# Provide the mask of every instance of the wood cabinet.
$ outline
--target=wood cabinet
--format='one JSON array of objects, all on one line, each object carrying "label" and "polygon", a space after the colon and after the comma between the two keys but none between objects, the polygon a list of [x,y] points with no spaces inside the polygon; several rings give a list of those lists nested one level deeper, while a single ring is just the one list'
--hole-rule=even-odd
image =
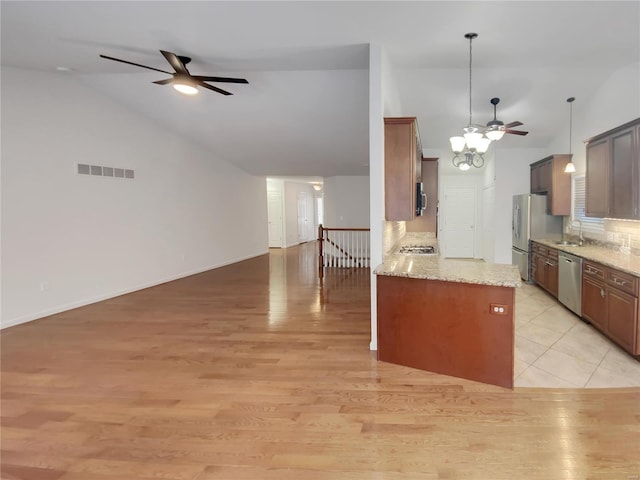
[{"label": "wood cabinet", "polygon": [[547,213],[554,215],[569,215],[571,212],[571,175],[564,172],[566,165],[571,161],[572,155],[566,154],[557,154],[545,158],[531,165],[530,192],[536,194],[542,194],[547,195]]},{"label": "wood cabinet", "polygon": [[640,355],[640,332],[638,328],[638,289],[639,279],[633,275],[590,261],[585,261],[583,265],[582,290],[582,316],[611,339],[633,355]]},{"label": "wood cabinet", "polygon": [[544,289],[556,298],[558,297],[558,250],[543,245],[532,241],[532,252],[531,256],[532,268],[532,274],[534,282]]},{"label": "wood cabinet", "polygon": [[407,221],[416,219],[416,184],[421,181],[422,171],[422,152],[417,121],[415,117],[384,118],[385,128],[385,220]]},{"label": "wood cabinet", "polygon": [[585,141],[586,143],[586,215],[593,217],[605,217],[625,219],[640,219],[640,171],[640,118]]},{"label": "wood cabinet", "polygon": [[608,138],[603,138],[598,140],[588,143],[586,147],[586,176],[585,180],[586,198],[586,215],[593,217],[604,217],[608,215],[609,211],[609,163],[608,159],[609,143]]},{"label": "wood cabinet", "polygon": [[381,275],[377,275],[377,320],[378,360],[510,388],[513,387],[514,344],[514,320],[515,288],[507,287]]}]

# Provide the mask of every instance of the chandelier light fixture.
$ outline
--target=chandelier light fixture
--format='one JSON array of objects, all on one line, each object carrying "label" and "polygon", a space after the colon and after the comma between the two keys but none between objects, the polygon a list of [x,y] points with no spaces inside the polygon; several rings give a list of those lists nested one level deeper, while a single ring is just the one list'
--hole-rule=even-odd
[{"label": "chandelier light fixture", "polygon": [[[575,102],[575,97],[569,97],[566,101],[569,103],[570,107],[569,131],[569,153],[571,156],[572,148],[572,104],[574,100]],[[564,172],[567,173],[572,173],[576,172],[575,166],[571,160],[565,167]]]},{"label": "chandelier light fixture", "polygon": [[451,147],[455,155],[452,161],[454,166],[463,170],[469,170],[471,166],[478,168],[484,167],[484,159],[483,155],[488,149],[491,139],[485,136],[483,128],[473,124],[472,119],[472,41],[479,35],[476,33],[468,33],[463,36],[469,40],[469,125],[463,129],[465,133],[461,136],[455,136],[450,138]]}]

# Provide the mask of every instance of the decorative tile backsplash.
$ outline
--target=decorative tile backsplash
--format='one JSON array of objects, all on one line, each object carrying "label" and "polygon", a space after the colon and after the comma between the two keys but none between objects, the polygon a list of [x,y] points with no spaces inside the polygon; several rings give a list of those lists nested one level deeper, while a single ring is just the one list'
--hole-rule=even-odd
[{"label": "decorative tile backsplash", "polygon": [[[604,234],[602,235],[584,232],[584,237],[586,242],[595,244],[610,248],[619,252],[636,255],[640,255],[640,221],[615,219],[604,219]],[[579,230],[575,227],[565,230],[572,237],[577,237]]]},{"label": "decorative tile backsplash", "polygon": [[607,240],[615,245],[623,252],[630,250],[630,252],[636,255],[640,254],[640,221],[612,219],[605,219],[604,226],[607,238]]},{"label": "decorative tile backsplash", "polygon": [[383,227],[383,259],[387,256],[394,245],[405,235],[406,231],[406,223],[403,221],[385,221]]}]

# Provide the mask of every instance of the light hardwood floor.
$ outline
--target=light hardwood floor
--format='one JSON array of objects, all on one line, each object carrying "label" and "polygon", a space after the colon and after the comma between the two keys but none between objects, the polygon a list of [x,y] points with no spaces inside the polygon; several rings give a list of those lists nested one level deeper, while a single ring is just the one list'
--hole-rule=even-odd
[{"label": "light hardwood floor", "polygon": [[223,479],[254,480],[581,479],[637,480],[640,473],[640,388],[604,389],[504,389],[375,361],[369,351],[369,270],[328,271],[322,286],[316,276],[315,243],[309,243],[131,294],[1,331],[2,363],[2,479],[57,480],[204,480]]}]

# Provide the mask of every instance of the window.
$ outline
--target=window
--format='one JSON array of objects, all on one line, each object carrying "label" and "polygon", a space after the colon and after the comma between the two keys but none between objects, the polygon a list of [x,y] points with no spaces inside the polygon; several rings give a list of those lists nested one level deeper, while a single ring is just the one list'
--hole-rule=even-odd
[{"label": "window", "polygon": [[572,217],[569,222],[572,232],[577,234],[579,230],[579,225],[578,220],[582,223],[583,233],[587,233],[598,238],[603,238],[605,234],[604,229],[604,219],[600,218],[586,216],[586,183],[584,174],[574,175],[572,180],[573,186],[573,202]]}]

